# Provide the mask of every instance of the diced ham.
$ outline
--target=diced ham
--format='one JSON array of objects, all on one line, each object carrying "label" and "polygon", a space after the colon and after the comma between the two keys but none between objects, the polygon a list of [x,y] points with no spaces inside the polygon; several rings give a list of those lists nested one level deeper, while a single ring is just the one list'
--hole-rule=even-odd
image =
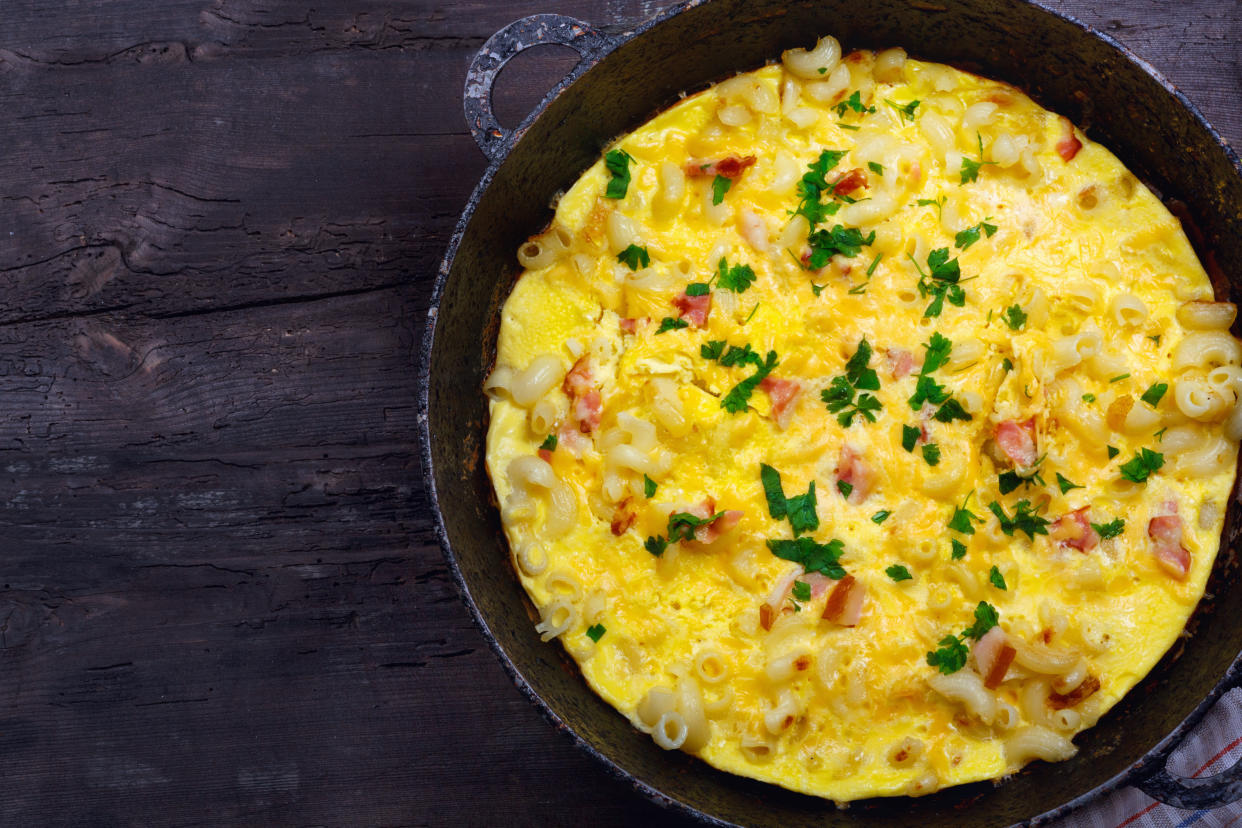
[{"label": "diced ham", "polygon": [[1089,507],[1083,507],[1062,516],[1053,524],[1051,537],[1064,547],[1070,547],[1085,553],[1095,548],[1100,542],[1100,537],[1091,525],[1088,516]]},{"label": "diced ham", "polygon": [[749,209],[744,208],[739,214],[740,233],[754,249],[761,252],[766,252],[770,247],[768,235],[768,228],[763,219]]},{"label": "diced ham", "polygon": [[995,433],[995,441],[1000,449],[1016,468],[1028,468],[1035,464],[1037,457],[1036,430],[1034,417],[1024,421],[1006,420],[997,425]]},{"label": "diced ham", "polygon": [[619,323],[619,326],[622,331],[632,334],[636,333],[637,329],[638,319],[634,318],[622,318]]},{"label": "diced ham", "polygon": [[602,400],[600,391],[593,389],[574,400],[573,409],[573,415],[579,426],[579,430],[583,433],[591,433],[600,425],[602,409]]},{"label": "diced ham", "polygon": [[920,162],[916,161],[911,164],[908,176],[908,182],[911,184],[918,184],[922,177],[922,171]]},{"label": "diced ham", "polygon": [[855,168],[836,177],[832,183],[832,192],[838,195],[850,195],[860,189],[864,189],[867,184],[866,173],[860,168]]},{"label": "diced ham", "polygon": [[584,355],[577,360],[563,381],[563,390],[570,398],[576,398],[592,389],[591,380],[592,376],[588,357]]},{"label": "diced ham", "polygon": [[913,355],[910,351],[899,348],[890,348],[887,352],[887,356],[891,373],[894,379],[900,379],[912,373],[914,365],[914,359]]},{"label": "diced ham", "polygon": [[[720,535],[737,525],[744,513],[739,510],[726,510],[712,522],[696,527],[694,531],[694,538],[696,542],[707,544],[714,542]],[[709,497],[699,504],[686,510],[700,519],[705,519],[716,513],[716,504],[714,498]]]},{"label": "diced ham", "polygon": [[1079,686],[1067,694],[1061,694],[1054,692],[1050,693],[1048,699],[1049,706],[1056,710],[1072,707],[1089,697],[1099,690],[1101,686],[1100,678],[1089,674]]},{"label": "diced ham", "polygon": [[779,428],[783,430],[787,428],[796,408],[798,395],[801,389],[801,385],[798,381],[767,376],[760,382],[759,388],[768,393],[772,403],[772,412]]},{"label": "diced ham", "polygon": [[579,429],[578,425],[567,419],[558,429],[557,434],[558,441],[557,446],[558,451],[563,450],[575,458],[581,459],[586,449],[590,447],[591,442]]},{"label": "diced ham", "polygon": [[637,513],[632,507],[631,499],[627,497],[619,504],[611,522],[610,528],[613,536],[620,536],[633,526],[637,518]]},{"label": "diced ham", "polygon": [[837,582],[826,603],[822,617],[841,626],[854,627],[860,620],[866,593],[865,585],[853,576],[848,574]]},{"label": "diced ham", "polygon": [[551,450],[541,448],[537,450],[538,456],[546,462],[551,463],[552,461],[553,454]]},{"label": "diced ham", "polygon": [[843,445],[841,451],[836,472],[837,479],[850,485],[852,489],[847,499],[851,504],[858,504],[863,502],[871,492],[875,481],[875,473],[858,452],[848,445]]},{"label": "diced ham", "polygon": [[996,689],[1004,680],[1006,673],[1016,654],[1016,649],[1008,641],[1006,634],[997,626],[990,630],[974,643],[972,650],[979,672],[984,678],[984,683],[987,688]]},{"label": "diced ham", "polygon": [[1148,533],[1153,542],[1153,551],[1160,566],[1173,577],[1184,581],[1189,571],[1191,560],[1189,552],[1182,543],[1182,519],[1177,515],[1163,515],[1152,518],[1149,523]]},{"label": "diced ham", "polygon": [[801,575],[798,579],[808,584],[811,590],[811,600],[815,600],[827,592],[837,582],[818,572],[812,572]]},{"label": "diced ham", "polygon": [[770,630],[782,611],[791,610],[787,603],[787,599],[791,592],[793,583],[803,576],[801,568],[792,570],[778,580],[773,589],[760,607],[760,624],[764,630]]},{"label": "diced ham", "polygon": [[1058,154],[1068,163],[1075,157],[1083,145],[1076,135],[1074,129],[1073,124],[1067,119],[1061,118],[1064,130],[1064,135],[1057,143],[1055,147]]},{"label": "diced ham", "polygon": [[713,178],[718,175],[731,180],[737,180],[746,169],[756,163],[757,159],[753,154],[741,158],[731,156],[715,161],[692,161],[686,165],[685,170],[687,176],[692,178],[707,177]]},{"label": "diced ham", "polygon": [[706,323],[710,312],[712,299],[710,292],[700,296],[690,296],[683,292],[670,301],[678,309],[680,318],[684,319],[697,327],[703,327]]}]

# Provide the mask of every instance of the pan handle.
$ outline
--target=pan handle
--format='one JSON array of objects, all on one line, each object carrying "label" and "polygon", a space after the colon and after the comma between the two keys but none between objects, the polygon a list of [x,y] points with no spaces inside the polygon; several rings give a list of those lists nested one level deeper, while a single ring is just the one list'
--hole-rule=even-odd
[{"label": "pan handle", "polygon": [[616,44],[614,40],[589,24],[569,16],[554,14],[536,14],[518,20],[504,27],[490,37],[473,59],[467,73],[464,98],[465,115],[470,130],[483,153],[494,163],[506,154],[516,137],[514,131],[502,127],[494,115],[492,104],[493,86],[498,75],[505,65],[518,54],[534,46],[554,44],[571,47],[581,55],[580,63],[593,64]]},{"label": "pan handle", "polygon": [[[1154,758],[1152,770],[1133,784],[1150,797],[1170,806],[1181,809],[1198,810],[1214,809],[1242,800],[1242,757],[1237,760],[1230,766],[1214,775],[1203,777],[1185,777],[1169,772],[1167,768],[1168,757],[1177,744],[1169,746],[1163,754]],[[1226,688],[1233,689],[1242,686],[1242,658],[1234,666],[1223,682]]]}]

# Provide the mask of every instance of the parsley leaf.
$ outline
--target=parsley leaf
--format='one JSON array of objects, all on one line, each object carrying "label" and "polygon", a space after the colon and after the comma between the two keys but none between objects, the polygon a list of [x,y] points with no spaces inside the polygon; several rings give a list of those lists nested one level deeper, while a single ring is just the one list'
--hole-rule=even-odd
[{"label": "parsley leaf", "polygon": [[712,183],[712,204],[717,205],[721,204],[725,195],[729,190],[732,184],[732,180],[720,175],[716,175]]},{"label": "parsley leaf", "polygon": [[653,498],[657,490],[657,483],[644,473],[643,479],[644,485],[644,494],[647,499]]},{"label": "parsley leaf", "polygon": [[808,238],[811,251],[807,264],[808,269],[817,270],[823,268],[832,256],[839,254],[848,258],[856,257],[861,251],[861,246],[873,244],[875,237],[875,230],[865,236],[856,228],[846,228],[838,224],[828,230],[822,229],[812,232]]},{"label": "parsley leaf", "polygon": [[834,377],[828,388],[821,390],[821,398],[830,412],[836,413],[839,424],[847,428],[851,426],[856,415],[860,414],[870,422],[876,422],[875,412],[881,410],[882,404],[873,394],[860,393],[855,401],[855,392],[880,390],[878,375],[875,370],[867,367],[872,355],[872,350],[864,335],[855,352],[847,362],[845,368],[845,376]]},{"label": "parsley leaf", "polygon": [[981,233],[985,233],[989,239],[999,230],[997,226],[989,223],[985,220],[973,226],[958,232],[955,236],[955,246],[961,250],[966,250],[980,239]]},{"label": "parsley leaf", "polygon": [[620,252],[617,256],[617,261],[626,264],[632,271],[636,271],[641,268],[645,268],[649,266],[651,260],[647,249],[631,243],[629,246]]},{"label": "parsley leaf", "polygon": [[689,327],[689,323],[681,318],[664,317],[655,334],[661,334],[668,331],[682,329]]},{"label": "parsley leaf", "polygon": [[1141,400],[1154,408],[1157,406],[1167,391],[1169,387],[1167,383],[1155,383],[1146,390],[1141,396]]},{"label": "parsley leaf", "polygon": [[748,265],[740,265],[728,266],[726,259],[723,257],[718,261],[717,281],[718,286],[739,294],[745,292],[755,280],[756,276],[752,268]]},{"label": "parsley leaf", "polygon": [[762,363],[758,363],[756,372],[736,385],[721,401],[721,407],[732,413],[738,413],[746,409],[750,397],[755,389],[779,364],[775,350],[770,350]]},{"label": "parsley leaf", "polygon": [[661,556],[668,546],[668,542],[663,536],[656,536],[652,537],[648,537],[644,543],[644,547],[648,552],[657,557]]},{"label": "parsley leaf", "polygon": [[954,306],[961,307],[965,305],[965,292],[958,283],[961,277],[958,259],[948,259],[949,248],[940,248],[932,251],[928,256],[927,263],[930,273],[926,273],[911,254],[906,254],[914,264],[920,276],[918,287],[921,297],[933,297],[924,314],[924,318],[933,318],[941,315],[945,298]]},{"label": "parsley leaf", "polygon": [[1097,532],[1101,539],[1108,539],[1116,537],[1123,533],[1125,523],[1123,518],[1117,518],[1110,522],[1103,524],[1090,523],[1091,527]]},{"label": "parsley leaf", "polygon": [[925,402],[929,402],[935,405],[939,405],[949,398],[949,394],[942,385],[938,383],[930,376],[920,375],[916,383],[915,393],[908,400],[911,409],[916,411],[920,410]]},{"label": "parsley leaf", "polygon": [[882,176],[884,173],[884,169],[882,165],[873,161],[869,161],[867,165],[869,169],[877,174]]},{"label": "parsley leaf", "polygon": [[948,197],[943,195],[938,199],[918,199],[916,202],[917,206],[936,206],[938,211],[938,217],[942,217],[942,208]]},{"label": "parsley leaf", "polygon": [[605,198],[616,199],[625,198],[631,179],[631,174],[629,168],[629,164],[633,159],[628,153],[620,149],[614,149],[605,155],[605,167],[611,175],[611,179],[608,183],[605,193]]},{"label": "parsley leaf", "polygon": [[805,602],[811,600],[811,588],[809,584],[799,580],[795,580],[792,587],[792,594],[794,599],[801,602]]},{"label": "parsley leaf", "polygon": [[710,291],[710,287],[708,283],[699,282],[695,282],[687,285],[685,292],[687,296],[700,296],[707,295]]},{"label": "parsley leaf", "polygon": [[870,114],[876,111],[874,107],[867,107],[862,104],[860,90],[855,90],[848,98],[835,106],[834,109],[839,117],[844,117],[847,110],[851,110],[857,113],[863,113]]},{"label": "parsley leaf", "polygon": [[916,444],[921,434],[921,430],[917,427],[906,425],[902,425],[902,447],[908,452],[913,452]]},{"label": "parsley leaf", "polygon": [[876,371],[867,367],[873,353],[872,349],[864,336],[861,340],[855,352],[847,362],[845,366],[847,379],[858,389],[871,390],[879,390],[880,386]]},{"label": "parsley leaf", "polygon": [[721,511],[704,518],[687,512],[681,512],[670,514],[667,528],[669,543],[685,540],[687,541],[694,540],[694,533],[697,528],[709,525],[721,517],[725,513]]},{"label": "parsley leaf", "polygon": [[882,524],[891,514],[891,511],[887,510],[881,510],[871,516],[870,520],[878,525]]},{"label": "parsley leaf", "polygon": [[1011,330],[1016,331],[1020,329],[1027,321],[1027,315],[1018,304],[1013,304],[1006,309],[1001,315],[1002,319]]},{"label": "parsley leaf", "polygon": [[1089,403],[1094,403],[1097,398],[1095,394],[1091,393],[1086,393],[1082,395],[1082,400]]},{"label": "parsley leaf", "polygon": [[958,400],[950,398],[944,403],[934,415],[934,419],[940,422],[947,423],[957,420],[969,421],[973,418],[964,408]]},{"label": "parsley leaf", "polygon": [[1080,488],[1084,488],[1083,486],[1073,483],[1058,472],[1056,475],[1056,479],[1059,487],[1062,494],[1066,494],[1071,490]]},{"label": "parsley leaf", "polygon": [[826,174],[837,165],[847,153],[846,151],[824,150],[816,161],[808,165],[808,170],[797,186],[800,202],[795,214],[804,216],[813,228],[828,216],[834,214],[839,207],[837,203],[822,204],[820,200],[823,193],[831,189],[826,179]]},{"label": "parsley leaf", "polygon": [[718,360],[723,353],[726,345],[726,341],[710,341],[700,346],[700,354],[702,358],[710,360]]},{"label": "parsley leaf", "polygon": [[607,630],[602,624],[597,623],[589,627],[585,632],[588,637],[597,644]]},{"label": "parsley leaf", "polygon": [[912,575],[904,565],[894,564],[885,569],[885,573],[895,582],[914,579]]},{"label": "parsley leaf", "polygon": [[903,119],[913,121],[915,117],[915,111],[920,104],[920,100],[914,100],[906,104],[899,104],[887,98],[883,101],[898,112]]},{"label": "parsley leaf", "polygon": [[954,560],[959,560],[965,557],[967,552],[967,548],[965,544],[954,538],[955,539],[951,539],[951,558]]},{"label": "parsley leaf", "polygon": [[926,658],[929,665],[937,668],[940,673],[948,675],[961,670],[966,664],[969,652],[961,640],[956,635],[947,635],[939,642],[940,646],[937,650],[926,653]]},{"label": "parsley leaf", "polygon": [[1001,530],[1008,536],[1012,536],[1016,530],[1024,532],[1032,541],[1036,535],[1047,535],[1049,521],[1036,513],[1029,500],[1021,500],[1016,503],[1013,518],[1008,517],[999,502],[993,501],[987,506],[997,518],[1000,524]]},{"label": "parsley leaf", "polygon": [[989,580],[992,585],[998,589],[1005,591],[1007,591],[1007,585],[1003,575],[999,570],[997,566],[993,565],[989,573]]},{"label": "parsley leaf", "polygon": [[1162,468],[1164,461],[1163,454],[1152,451],[1144,447],[1129,461],[1123,464],[1120,469],[1123,478],[1136,483],[1145,483],[1151,474]]},{"label": "parsley leaf", "polygon": [[774,468],[766,464],[761,464],[760,471],[760,476],[768,506],[770,516],[775,520],[782,520],[786,514],[786,500],[781,482],[780,473]]},{"label": "parsley leaf", "polygon": [[1109,445],[1107,448],[1108,457],[1110,460],[1115,458],[1120,452],[1120,450],[1113,446]]},{"label": "parsley leaf", "polygon": [[548,434],[539,447],[540,450],[555,451],[558,444],[558,437],[554,434]]},{"label": "parsley leaf", "polygon": [[965,157],[962,160],[959,185],[963,185],[967,183],[976,181],[980,170],[982,166],[997,163],[994,161],[987,161],[983,160],[983,151],[981,134],[977,133],[977,137],[979,153],[979,160],[975,160]]},{"label": "parsley leaf", "polygon": [[761,464],[760,476],[771,517],[776,520],[788,517],[795,536],[818,529],[819,521],[816,510],[817,502],[814,479],[810,481],[807,493],[790,498],[785,496],[781,482],[780,473],[774,468],[766,464]]},{"label": "parsley leaf", "polygon": [[999,624],[999,614],[995,607],[981,600],[974,610],[975,624],[963,631],[962,636],[978,640],[991,629]]},{"label": "parsley leaf", "polygon": [[1004,495],[1009,493],[1021,486],[1030,486],[1039,481],[1037,474],[1033,478],[1019,476],[1015,470],[1009,470],[998,475],[998,487],[1000,494]]},{"label": "parsley leaf", "polygon": [[951,354],[952,342],[938,332],[934,332],[931,338],[923,346],[927,351],[920,374],[924,375],[929,374],[946,364]]},{"label": "parsley leaf", "polygon": [[938,444],[925,444],[922,448],[922,453],[925,460],[929,466],[935,466],[939,464],[941,453]]},{"label": "parsley leaf", "polygon": [[848,499],[853,490],[853,485],[844,480],[839,479],[837,482],[837,488],[843,497]]},{"label": "parsley leaf", "polygon": [[967,535],[973,535],[975,530],[972,522],[982,523],[983,519],[974,514],[966,508],[966,504],[971,496],[968,494],[961,507],[956,507],[954,512],[951,518],[947,524],[949,528]]},{"label": "parsley leaf", "polygon": [[845,576],[846,571],[838,562],[844,551],[843,541],[834,539],[825,544],[819,543],[809,537],[801,537],[794,540],[780,540],[768,539],[766,543],[771,552],[777,557],[800,564],[806,573],[817,572],[838,581]]}]

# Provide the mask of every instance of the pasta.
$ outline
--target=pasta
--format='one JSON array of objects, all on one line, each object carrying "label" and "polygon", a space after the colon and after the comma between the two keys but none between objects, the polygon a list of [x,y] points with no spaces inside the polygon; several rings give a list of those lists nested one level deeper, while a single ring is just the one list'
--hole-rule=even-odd
[{"label": "pasta", "polygon": [[683,751],[722,769],[842,802],[872,796],[911,796],[1012,774],[1029,761],[1056,761],[1152,668],[1180,634],[1212,571],[1242,430],[1242,346],[1231,334],[1237,308],[1213,288],[1176,220],[1107,150],[1012,87],[909,57],[902,48],[847,53],[826,37],[685,99],[613,145],[557,200],[553,222],[516,249],[517,278],[501,313],[495,365],[484,383],[490,414],[486,459],[516,575],[535,607],[534,632],[575,658],[587,683],[661,749]]}]

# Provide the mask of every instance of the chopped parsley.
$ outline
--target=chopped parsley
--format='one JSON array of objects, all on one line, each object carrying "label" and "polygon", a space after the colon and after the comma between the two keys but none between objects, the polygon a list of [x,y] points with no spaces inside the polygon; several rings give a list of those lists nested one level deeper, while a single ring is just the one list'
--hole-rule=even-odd
[{"label": "chopped parsley", "polygon": [[1091,527],[1097,532],[1101,539],[1108,539],[1116,537],[1123,533],[1125,523],[1123,518],[1117,518],[1105,524],[1100,524],[1090,523]]},{"label": "chopped parsley", "polygon": [[955,236],[955,246],[961,250],[966,250],[980,239],[981,233],[990,238],[997,232],[998,227],[984,220],[973,226],[958,232]]},{"label": "chopped parsley", "polygon": [[1131,375],[1128,373],[1116,376],[1109,379],[1109,384],[1114,383],[1130,378]]},{"label": "chopped parsley", "polygon": [[1107,448],[1108,457],[1110,460],[1114,458],[1120,454],[1120,450],[1113,446],[1109,445]]},{"label": "chopped parsley", "polygon": [[558,437],[554,434],[549,434],[542,442],[539,447],[540,450],[555,451],[558,444]]},{"label": "chopped parsley", "polygon": [[1007,585],[1003,575],[999,570],[997,566],[993,565],[989,573],[989,580],[992,585],[998,589],[1005,591],[1007,591]]},{"label": "chopped parsley", "polygon": [[626,196],[631,179],[629,164],[633,159],[628,153],[620,149],[615,149],[605,154],[605,166],[611,176],[606,188],[605,197],[612,199],[620,199]]},{"label": "chopped parsley", "polygon": [[873,161],[869,161],[867,165],[869,169],[879,175],[884,175],[884,169],[882,165]]},{"label": "chopped parsley", "polygon": [[875,412],[883,408],[877,397],[869,393],[855,393],[879,390],[880,385],[877,373],[867,366],[872,354],[872,350],[864,335],[856,351],[846,363],[844,376],[834,377],[828,388],[821,390],[821,398],[830,412],[836,413],[839,424],[847,428],[851,426],[856,415],[860,414],[870,422],[876,422]]},{"label": "chopped parsley", "polygon": [[644,543],[644,548],[654,556],[659,557],[664,553],[668,545],[668,541],[662,536],[648,537]]},{"label": "chopped parsley", "polygon": [[924,459],[929,466],[935,466],[939,464],[941,453],[938,444],[925,444],[922,448],[922,452]]},{"label": "chopped parsley", "polygon": [[703,518],[688,512],[681,512],[670,514],[667,527],[668,541],[672,543],[684,540],[688,541],[694,539],[695,530],[700,527],[707,526],[719,519],[725,513],[721,511]]},{"label": "chopped parsley", "polygon": [[756,372],[739,383],[721,400],[721,407],[732,413],[738,413],[746,409],[750,398],[754,390],[779,364],[775,350],[770,350],[763,362],[756,362]]},{"label": "chopped parsley", "polygon": [[882,524],[891,514],[891,511],[887,510],[881,510],[871,516],[870,520],[878,525]]},{"label": "chopped parsley", "polygon": [[[811,282],[811,286],[813,294],[818,297],[821,293],[827,286],[827,284],[823,285],[816,285]],[[798,263],[801,264],[801,262]]]},{"label": "chopped parsley", "polygon": [[1002,360],[1002,369],[1007,372],[1012,371],[1014,366],[1012,361],[1007,357]]},{"label": "chopped parsley", "polygon": [[607,630],[602,624],[597,623],[591,626],[585,631],[587,636],[594,642],[598,643]]},{"label": "chopped parsley", "polygon": [[943,195],[938,199],[918,199],[915,203],[919,206],[937,206],[938,217],[942,217],[942,208],[948,197]]},{"label": "chopped parsley", "polygon": [[844,551],[843,541],[834,539],[825,544],[819,543],[809,537],[802,537],[794,540],[780,540],[768,539],[766,543],[771,552],[777,557],[800,564],[806,573],[817,572],[835,580],[841,580],[847,572],[838,562]]},{"label": "chopped parsley", "polygon": [[975,610],[975,622],[959,635],[948,635],[941,639],[939,649],[927,653],[927,663],[946,675],[954,673],[965,666],[969,652],[965,644],[965,639],[970,638],[977,640],[999,623],[999,613],[994,607],[986,602],[980,601]]},{"label": "chopped parsley", "polygon": [[1167,383],[1155,383],[1146,390],[1141,396],[1141,400],[1154,408],[1157,406],[1167,391],[1169,387]]},{"label": "chopped parsley", "polygon": [[1017,331],[1027,322],[1027,315],[1018,304],[1015,303],[1007,308],[1000,316],[1010,330]]},{"label": "chopped parsley", "polygon": [[1135,483],[1145,483],[1150,475],[1162,468],[1164,461],[1163,454],[1152,451],[1144,447],[1129,461],[1121,465],[1120,470],[1123,478]]},{"label": "chopped parsley", "polygon": [[955,538],[951,540],[951,556],[952,560],[959,560],[964,558],[967,552],[967,548],[965,544]]},{"label": "chopped parsley", "polygon": [[914,121],[915,115],[915,111],[920,104],[920,100],[914,100],[906,104],[899,104],[891,100],[886,98],[884,102],[898,112],[904,120]]},{"label": "chopped parsley", "polygon": [[726,341],[710,341],[700,346],[700,354],[704,359],[713,360],[718,360],[722,355],[726,346]]},{"label": "chopped parsley", "polygon": [[838,490],[844,498],[848,499],[854,488],[854,486],[846,481],[839,479],[836,485]]},{"label": "chopped parsley", "polygon": [[729,190],[732,184],[732,180],[721,175],[716,175],[712,183],[712,204],[717,205],[721,204],[725,195]]},{"label": "chopped parsley", "polygon": [[812,232],[807,239],[811,250],[807,266],[810,270],[817,270],[826,266],[831,257],[838,254],[850,258],[857,256],[861,251],[861,246],[873,244],[875,237],[875,230],[865,236],[856,228],[846,228],[838,224],[828,230],[822,229]]},{"label": "chopped parsley", "polygon": [[819,520],[816,510],[817,502],[814,479],[810,481],[807,493],[790,498],[786,498],[781,482],[780,473],[774,468],[766,464],[761,464],[760,476],[771,517],[776,520],[789,519],[795,538],[819,528]]},{"label": "chopped parsley", "polygon": [[795,580],[792,587],[792,592],[793,598],[800,602],[805,602],[811,600],[811,588],[809,584],[799,580]]},{"label": "chopped parsley", "polygon": [[719,261],[715,277],[718,287],[732,291],[739,294],[745,292],[755,280],[756,276],[752,268],[748,265],[739,265],[729,266],[724,256]]},{"label": "chopped parsley", "polygon": [[932,296],[932,301],[925,310],[924,318],[933,318],[941,315],[945,299],[954,306],[961,307],[965,305],[965,293],[959,282],[961,278],[960,267],[956,258],[949,259],[949,248],[939,248],[930,252],[927,261],[929,272],[925,272],[912,255],[907,254],[920,276],[918,287],[921,296],[925,297]]},{"label": "chopped parsley", "polygon": [[1062,494],[1065,494],[1074,489],[1084,488],[1083,486],[1073,483],[1058,472],[1056,475],[1056,480]]},{"label": "chopped parsley", "polygon": [[795,214],[804,216],[813,228],[827,217],[836,213],[840,206],[838,202],[821,203],[821,196],[825,191],[832,192],[832,187],[826,180],[827,173],[837,165],[848,152],[833,150],[823,150],[817,160],[808,165],[809,170],[802,178],[797,186],[800,202]]},{"label": "chopped parsley", "polygon": [[971,495],[968,494],[961,507],[956,507],[952,516],[947,525],[949,528],[967,535],[972,535],[976,532],[972,522],[982,523],[983,519],[969,511],[966,506]]},{"label": "chopped parsley", "polygon": [[906,425],[902,425],[902,447],[908,452],[913,452],[916,444],[921,435],[921,430],[917,427]]},{"label": "chopped parsley", "polygon": [[885,573],[895,582],[900,582],[906,580],[911,580],[914,578],[906,566],[898,564],[893,564],[885,569]]},{"label": "chopped parsley", "polygon": [[631,243],[629,246],[620,252],[617,256],[617,261],[626,264],[633,271],[648,267],[651,260],[647,249]]},{"label": "chopped parsley", "polygon": [[1020,486],[1043,485],[1044,482],[1038,473],[1025,477],[1020,475],[1014,470],[1009,470],[998,475],[998,487],[1000,494],[1005,495],[1015,490]]},{"label": "chopped parsley", "polygon": [[710,285],[707,283],[699,282],[695,282],[687,285],[685,292],[687,296],[698,296],[707,295],[710,291]]},{"label": "chopped parsley", "polygon": [[[929,374],[947,363],[952,350],[952,342],[936,331],[924,346],[927,350],[924,361],[919,373],[914,394],[909,398],[908,402],[912,410],[919,411],[926,402],[938,407],[933,417],[937,422],[949,423],[955,420],[970,421],[972,417],[957,400],[953,399],[944,386],[933,379]],[[903,448],[905,444],[905,435],[903,431]]]},{"label": "chopped parsley", "polygon": [[875,107],[868,107],[863,105],[861,101],[861,94],[860,90],[855,90],[848,98],[835,106],[834,109],[839,117],[844,117],[847,111],[851,110],[857,113],[870,114],[876,112]]},{"label": "chopped parsley", "polygon": [[976,181],[980,170],[983,165],[996,164],[996,162],[983,160],[983,148],[981,135],[976,132],[979,152],[979,158],[977,161],[968,157],[963,157],[959,185]]},{"label": "chopped parsley", "polygon": [[689,327],[689,323],[683,319],[670,317],[664,317],[660,325],[656,331],[656,335],[669,331],[683,329]]},{"label": "chopped parsley", "polygon": [[653,498],[657,490],[657,483],[644,473],[643,479],[644,487],[644,494],[647,499]]},{"label": "chopped parsley", "polygon": [[1095,394],[1091,393],[1087,393],[1082,395],[1082,400],[1089,403],[1094,403],[1097,398]]},{"label": "chopped parsley", "polygon": [[1032,541],[1036,535],[1048,535],[1048,520],[1037,513],[1029,500],[1021,500],[1015,504],[1013,518],[1008,517],[1003,507],[997,501],[992,501],[988,506],[989,510],[998,518],[1002,532],[1008,536],[1012,536],[1015,531],[1023,531]]}]

